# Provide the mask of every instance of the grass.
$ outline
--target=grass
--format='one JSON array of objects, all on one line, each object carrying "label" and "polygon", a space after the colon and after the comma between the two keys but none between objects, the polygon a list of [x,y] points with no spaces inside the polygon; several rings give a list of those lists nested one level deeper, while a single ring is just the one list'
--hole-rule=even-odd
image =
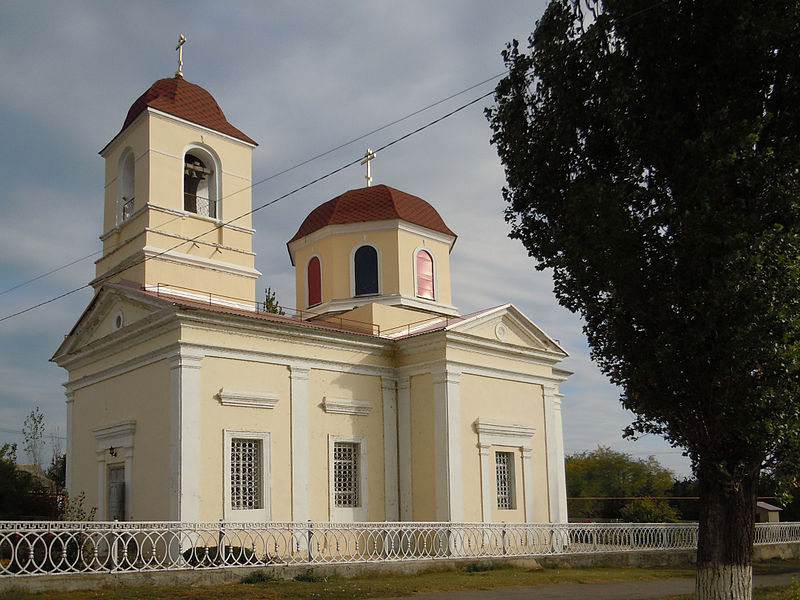
[{"label": "grass", "polygon": [[[503,567],[485,570],[479,566],[468,565],[461,571],[431,571],[412,576],[395,574],[372,574],[346,579],[335,576],[322,577],[311,569],[289,581],[273,579],[268,572],[257,571],[244,578],[242,582],[202,586],[144,586],[109,588],[99,590],[44,592],[35,593],[18,591],[0,592],[0,600],[133,600],[137,599],[202,600],[270,600],[274,599],[299,600],[303,599],[328,600],[361,599],[411,595],[416,592],[429,591],[489,589],[504,586],[532,586],[559,583],[587,583],[641,580],[655,580],[673,577],[692,577],[695,571],[687,569],[640,569],[606,568],[584,569],[573,568],[532,570],[514,567]],[[756,566],[756,574],[800,572],[800,561],[771,561]],[[754,597],[758,600],[793,599],[790,586],[783,588],[759,589]]]}]

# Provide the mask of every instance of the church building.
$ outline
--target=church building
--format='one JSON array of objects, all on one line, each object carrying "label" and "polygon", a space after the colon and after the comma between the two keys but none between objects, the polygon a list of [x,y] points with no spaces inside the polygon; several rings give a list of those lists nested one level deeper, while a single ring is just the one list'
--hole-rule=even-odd
[{"label": "church building", "polygon": [[212,95],[177,75],[157,81],[130,106],[121,129],[100,153],[105,161],[102,255],[96,262],[94,297],[51,359],[67,371],[67,485],[71,496],[85,491],[88,506],[97,505],[99,520],[211,522],[318,521],[566,522],[567,517],[559,385],[570,374],[556,367],[567,353],[510,303],[462,316],[452,302],[449,258],[457,238],[434,207],[421,198],[385,185],[368,185],[320,203],[287,237],[288,256],[296,272],[296,310],[272,313],[256,300],[257,271],[252,244],[251,154],[258,144],[228,121]]}]

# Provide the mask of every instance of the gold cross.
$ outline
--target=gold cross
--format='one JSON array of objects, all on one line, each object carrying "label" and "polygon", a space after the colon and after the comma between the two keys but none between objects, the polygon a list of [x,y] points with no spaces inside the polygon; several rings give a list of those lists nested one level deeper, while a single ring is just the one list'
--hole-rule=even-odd
[{"label": "gold cross", "polygon": [[374,159],[377,155],[369,148],[365,151],[364,159],[359,163],[362,165],[366,165],[366,174],[365,178],[367,183],[367,187],[369,187],[372,180],[370,168],[370,161]]},{"label": "gold cross", "polygon": [[178,51],[178,69],[175,74],[176,77],[183,77],[182,68],[183,63],[182,54],[182,46],[186,41],[186,37],[182,34],[180,34],[177,46],[176,47],[176,51]]}]

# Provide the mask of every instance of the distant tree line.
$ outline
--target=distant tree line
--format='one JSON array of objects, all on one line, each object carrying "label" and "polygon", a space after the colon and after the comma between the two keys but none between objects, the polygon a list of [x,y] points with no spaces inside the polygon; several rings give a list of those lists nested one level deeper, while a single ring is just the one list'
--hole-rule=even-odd
[{"label": "distant tree line", "polygon": [[[699,517],[699,485],[695,478],[678,478],[651,456],[646,459],[636,459],[627,454],[600,446],[596,450],[574,453],[567,456],[565,462],[569,517],[571,521],[616,520],[627,522],[664,522],[697,521]],[[778,493],[779,487],[769,475],[762,475],[758,494],[768,502],[782,508],[781,521],[794,521],[800,519],[800,494],[795,494],[795,499]]]}]

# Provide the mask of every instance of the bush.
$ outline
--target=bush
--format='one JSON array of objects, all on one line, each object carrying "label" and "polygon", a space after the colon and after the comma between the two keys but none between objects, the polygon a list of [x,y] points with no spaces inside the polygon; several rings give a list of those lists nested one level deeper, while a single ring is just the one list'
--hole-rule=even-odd
[{"label": "bush", "polygon": [[262,570],[257,570],[252,572],[243,578],[241,582],[245,584],[254,584],[261,583],[272,582],[276,581],[276,577],[272,573],[268,573]]},{"label": "bush", "polygon": [[679,521],[679,516],[676,510],[667,503],[645,498],[641,498],[628,503],[620,509],[620,516],[625,522],[636,523],[675,523]]}]

